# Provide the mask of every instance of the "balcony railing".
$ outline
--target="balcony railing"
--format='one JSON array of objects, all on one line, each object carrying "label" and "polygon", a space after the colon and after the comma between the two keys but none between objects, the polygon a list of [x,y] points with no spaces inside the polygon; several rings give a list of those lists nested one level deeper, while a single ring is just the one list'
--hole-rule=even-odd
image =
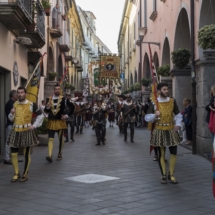
[{"label": "balcony railing", "polygon": [[69,52],[70,50],[70,40],[68,32],[65,28],[63,32],[63,37],[60,38],[60,40],[59,47],[61,52]]},{"label": "balcony railing", "polygon": [[16,35],[20,34],[19,33],[19,30],[25,30],[31,25],[33,21],[32,16],[32,4],[33,0],[0,0],[0,21],[2,24]]},{"label": "balcony railing", "polygon": [[31,38],[32,44],[26,46],[30,48],[42,48],[45,44],[45,17],[43,8],[40,1],[39,0],[35,0],[35,11],[33,11],[33,22],[31,26],[26,30],[28,31],[22,31],[20,34],[20,36]]}]

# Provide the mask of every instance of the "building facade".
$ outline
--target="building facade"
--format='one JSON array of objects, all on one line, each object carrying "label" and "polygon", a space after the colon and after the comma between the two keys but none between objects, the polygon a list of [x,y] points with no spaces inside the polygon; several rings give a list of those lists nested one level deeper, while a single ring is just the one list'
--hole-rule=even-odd
[{"label": "building facade", "polygon": [[[213,71],[215,64],[214,54],[213,50],[202,50],[198,45],[198,33],[199,29],[206,25],[215,24],[214,16],[215,12],[215,2],[206,0],[193,1],[187,0],[176,1],[164,0],[134,0],[130,1],[126,0],[121,23],[118,44],[119,52],[122,56],[121,63],[123,71],[127,80],[128,86],[142,78],[150,78],[150,54],[148,46],[148,42],[152,42],[151,46],[152,52],[152,58],[156,68],[166,64],[170,65],[170,71],[172,86],[172,95],[178,102],[180,110],[184,110],[182,102],[184,98],[192,98],[192,86],[191,82],[196,83],[196,93],[197,105],[196,109],[197,113],[197,120],[196,143],[198,153],[202,154],[211,150],[211,136],[205,123],[206,111],[203,109],[210,99],[210,87],[214,85],[215,75]],[[175,68],[171,60],[171,52],[183,48],[191,50],[192,46],[194,51],[194,63],[191,68],[179,69]],[[142,94],[148,97],[149,93],[142,86]],[[192,19],[192,13],[194,10],[194,19]],[[194,6],[190,5],[192,1]]]},{"label": "building facade", "polygon": [[82,78],[83,80],[87,77],[88,73],[88,64],[93,61],[99,60],[99,55],[103,53],[111,54],[111,52],[108,48],[101,40],[96,34],[96,19],[95,15],[91,12],[89,11],[85,11],[80,7],[78,7],[79,14],[83,31],[84,37],[84,42],[82,45],[82,55],[84,64],[83,65],[83,69]]},{"label": "building facade", "polygon": [[[45,29],[45,16],[42,5],[39,0],[20,1],[16,1],[0,0],[0,47],[1,45],[0,54],[0,115],[1,119],[5,119],[5,114],[4,107],[9,98],[9,92],[13,89],[17,89],[21,85],[26,86],[28,80],[32,72],[34,67],[40,58],[45,44],[45,38],[46,34]],[[3,152],[5,141],[5,120],[1,120],[0,125],[0,153]],[[33,11],[32,6],[34,6],[34,10]]]}]

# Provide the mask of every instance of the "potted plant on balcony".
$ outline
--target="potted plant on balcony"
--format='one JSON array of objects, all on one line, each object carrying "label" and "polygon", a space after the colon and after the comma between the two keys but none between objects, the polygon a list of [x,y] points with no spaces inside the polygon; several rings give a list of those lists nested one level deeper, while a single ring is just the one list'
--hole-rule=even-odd
[{"label": "potted plant on balcony", "polygon": [[66,82],[64,85],[64,89],[71,89],[72,85],[70,83]]},{"label": "potted plant on balcony", "polygon": [[161,76],[166,77],[170,76],[170,65],[164,65],[159,67],[158,66],[157,74]]},{"label": "potted plant on balcony", "polygon": [[62,18],[65,22],[66,20],[66,16],[67,18],[66,14],[62,14]]},{"label": "potted plant on balcony", "polygon": [[207,25],[201,28],[198,33],[198,43],[201,48],[205,50],[208,49],[215,49],[215,25],[213,24],[211,25]]},{"label": "potted plant on balcony", "polygon": [[134,85],[131,85],[129,89],[130,89],[130,92],[133,92],[134,90]]},{"label": "potted plant on balcony", "polygon": [[142,86],[146,87],[147,89],[151,83],[151,79],[144,78],[142,79],[141,80]]},{"label": "potted plant on balcony", "polygon": [[70,89],[72,93],[74,91],[75,91],[76,88],[73,86],[72,85]]},{"label": "potted plant on balcony", "polygon": [[50,16],[51,8],[51,3],[50,5],[49,0],[41,0],[42,5],[44,9],[46,16]]},{"label": "potted plant on balcony", "polygon": [[188,65],[191,55],[190,51],[187,49],[180,49],[176,50],[171,53],[172,57],[171,58],[174,65],[179,69],[183,69]]},{"label": "potted plant on balcony", "polygon": [[56,77],[58,74],[55,72],[50,72],[48,73],[49,81],[54,81]]},{"label": "potted plant on balcony", "polygon": [[138,82],[134,84],[134,90],[137,91],[141,90],[141,86],[139,82]]}]

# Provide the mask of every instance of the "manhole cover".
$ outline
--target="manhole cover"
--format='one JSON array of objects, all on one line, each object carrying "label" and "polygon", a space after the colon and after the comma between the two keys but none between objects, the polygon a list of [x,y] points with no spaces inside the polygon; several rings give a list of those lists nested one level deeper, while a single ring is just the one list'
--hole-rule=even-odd
[{"label": "manhole cover", "polygon": [[85,174],[87,175],[82,175],[78,176],[65,178],[65,180],[75,181],[78,182],[91,184],[96,183],[108,181],[115,180],[117,180],[121,178],[107,176],[103,175],[91,174]]}]

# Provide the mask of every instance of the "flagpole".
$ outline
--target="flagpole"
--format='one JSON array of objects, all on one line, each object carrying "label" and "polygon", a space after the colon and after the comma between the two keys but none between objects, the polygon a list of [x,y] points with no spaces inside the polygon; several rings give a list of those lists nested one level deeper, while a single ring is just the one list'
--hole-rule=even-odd
[{"label": "flagpole", "polygon": [[39,65],[43,59],[43,57],[48,53],[45,52],[40,59],[33,72],[27,83],[25,87],[26,88],[30,82],[37,69]]},{"label": "flagpole", "polygon": [[32,74],[29,79],[25,87],[27,87],[30,82],[32,79],[32,78],[36,71],[38,67],[41,62],[41,59],[40,59]]}]

